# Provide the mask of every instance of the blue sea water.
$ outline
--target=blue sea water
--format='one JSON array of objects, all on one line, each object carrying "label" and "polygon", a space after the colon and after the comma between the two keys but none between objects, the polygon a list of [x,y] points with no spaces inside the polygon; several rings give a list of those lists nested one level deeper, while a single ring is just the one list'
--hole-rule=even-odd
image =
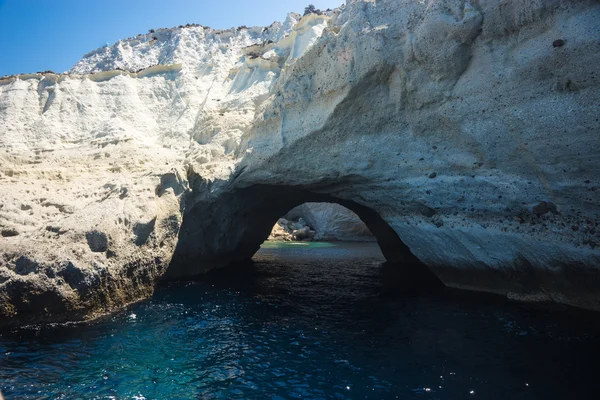
[{"label": "blue sea water", "polygon": [[600,399],[600,322],[598,314],[574,310],[508,303],[496,297],[463,294],[447,290],[419,290],[408,294],[397,289],[375,244],[269,244],[255,256],[255,263],[195,282],[171,284],[160,289],[152,298],[132,306],[115,315],[87,324],[35,328],[3,333],[0,337],[0,389],[8,399],[452,399]]}]

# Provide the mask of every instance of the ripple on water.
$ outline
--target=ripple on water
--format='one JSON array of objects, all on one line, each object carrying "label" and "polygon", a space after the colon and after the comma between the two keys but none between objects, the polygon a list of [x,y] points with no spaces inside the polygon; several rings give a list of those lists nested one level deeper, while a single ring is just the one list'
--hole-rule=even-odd
[{"label": "ripple on water", "polygon": [[9,399],[63,398],[68,399],[189,399],[307,399],[453,399],[474,398],[497,399],[531,399],[598,398],[599,323],[597,315],[570,310],[556,311],[505,303],[494,298],[465,296],[444,292],[430,292],[409,296],[398,293],[382,274],[381,255],[373,244],[351,246],[334,244],[296,246],[269,244],[256,256],[256,263],[236,279],[214,277],[204,282],[179,284],[159,290],[153,298],[135,305],[121,313],[90,324],[20,331],[0,336],[0,388]]}]

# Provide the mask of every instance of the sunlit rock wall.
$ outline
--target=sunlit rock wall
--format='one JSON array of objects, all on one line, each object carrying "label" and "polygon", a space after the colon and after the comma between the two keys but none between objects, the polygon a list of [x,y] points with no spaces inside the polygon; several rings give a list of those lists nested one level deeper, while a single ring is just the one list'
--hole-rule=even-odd
[{"label": "sunlit rock wall", "polygon": [[[167,29],[125,40],[90,53],[67,74],[34,74],[0,78],[0,324],[87,318],[149,295],[168,267],[175,250],[182,260],[189,254],[204,270],[212,268],[206,257],[239,250],[234,218],[230,205],[245,205],[236,195],[250,188],[289,188],[353,203],[381,218],[405,244],[449,286],[493,292],[519,299],[555,301],[600,310],[599,167],[600,163],[599,82],[600,5],[597,1],[385,0],[351,0],[343,8],[319,16],[290,14],[285,22],[265,28],[234,28],[222,31],[196,26]],[[270,204],[254,190],[252,204]],[[209,219],[203,209],[218,212]]]}]

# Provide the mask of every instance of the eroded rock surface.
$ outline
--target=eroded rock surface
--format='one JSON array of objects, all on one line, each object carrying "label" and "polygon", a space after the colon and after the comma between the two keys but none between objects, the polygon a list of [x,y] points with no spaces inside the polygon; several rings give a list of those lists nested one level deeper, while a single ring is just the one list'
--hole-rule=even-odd
[{"label": "eroded rock surface", "polygon": [[600,310],[600,196],[599,76],[600,5],[597,1],[351,0],[342,9],[320,16],[290,14],[285,22],[268,27],[217,31],[197,26],[157,31],[156,38],[136,37],[90,53],[67,75],[25,75],[0,79],[0,325],[87,318],[149,295],[158,279],[188,277],[252,255],[278,218],[304,202],[334,201],[355,211],[374,234],[389,259],[400,260],[416,256],[450,286],[492,292],[524,300],[546,300]]},{"label": "eroded rock surface", "polygon": [[311,241],[315,238],[316,234],[312,227],[307,224],[301,216],[295,220],[290,220],[286,218],[280,218],[274,226],[267,240],[280,241]]},{"label": "eroded rock surface", "polygon": [[[240,214],[266,213],[281,197],[263,192],[260,207],[243,205],[255,201],[247,197],[239,204],[235,192],[248,196],[243,189],[260,185],[306,191],[353,201],[372,210],[384,220],[419,259],[431,268],[448,286],[489,291],[520,299],[555,301],[600,310],[600,252],[598,246],[598,188],[600,79],[592,66],[598,62],[600,4],[592,2],[522,1],[501,2],[467,1],[349,1],[345,10],[307,53],[283,71],[266,100],[261,105],[250,131],[242,137],[238,166],[230,181],[211,184],[218,189],[209,194],[201,181],[190,182],[194,197],[186,209],[191,221],[184,221],[179,249],[182,256],[188,253],[187,237],[202,237],[203,210],[214,202],[232,202]],[[246,242],[234,240],[219,247],[206,244],[207,264],[234,249],[245,249]],[[289,206],[302,203],[290,197]],[[203,256],[193,249],[191,259]],[[558,38],[564,46],[553,45]]]},{"label": "eroded rock surface", "polygon": [[[292,209],[282,218],[278,220],[270,235],[268,240],[281,240],[286,241],[303,240],[326,241],[372,241],[376,240],[362,220],[353,212],[335,203],[306,203]],[[309,231],[296,233],[295,232],[307,226]]]},{"label": "eroded rock surface", "polygon": [[376,240],[363,221],[353,212],[335,203],[305,203],[293,209],[285,215],[287,219],[297,219],[302,218],[315,232],[314,240],[321,241],[372,241]]}]

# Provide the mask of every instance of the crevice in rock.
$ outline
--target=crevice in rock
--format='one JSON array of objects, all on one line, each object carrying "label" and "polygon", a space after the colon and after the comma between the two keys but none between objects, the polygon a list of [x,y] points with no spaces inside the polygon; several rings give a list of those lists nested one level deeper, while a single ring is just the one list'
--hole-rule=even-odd
[{"label": "crevice in rock", "polygon": [[133,230],[135,237],[135,243],[137,246],[141,246],[145,244],[154,230],[156,222],[156,218],[154,218],[147,223],[136,223]]}]

